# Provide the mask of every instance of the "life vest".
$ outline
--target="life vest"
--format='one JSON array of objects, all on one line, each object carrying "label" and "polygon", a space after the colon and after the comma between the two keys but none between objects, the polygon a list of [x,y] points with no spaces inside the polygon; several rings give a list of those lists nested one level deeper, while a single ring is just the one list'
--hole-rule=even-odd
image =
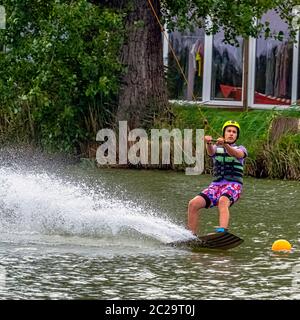
[{"label": "life vest", "polygon": [[230,181],[234,181],[242,184],[243,182],[243,166],[238,159],[229,155],[223,147],[217,147],[214,159],[214,162],[213,175],[215,178],[214,182],[216,182],[220,181],[224,179]]}]

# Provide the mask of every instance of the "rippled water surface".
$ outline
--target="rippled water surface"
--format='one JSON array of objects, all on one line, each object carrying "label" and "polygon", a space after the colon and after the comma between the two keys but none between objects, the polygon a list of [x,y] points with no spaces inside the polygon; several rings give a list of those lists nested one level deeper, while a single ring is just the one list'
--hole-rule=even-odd
[{"label": "rippled water surface", "polygon": [[[300,299],[300,248],[299,244],[300,214],[300,184],[296,181],[278,181],[246,179],[244,197],[231,208],[231,231],[246,240],[241,246],[229,251],[208,251],[194,252],[186,248],[171,247],[165,244],[170,241],[190,238],[191,234],[185,228],[187,202],[210,182],[210,176],[188,176],[176,172],[102,169],[76,165],[50,171],[2,164],[0,171],[0,299],[198,299]],[[216,208],[203,211],[201,222],[201,234],[211,232],[218,222]],[[272,253],[272,242],[280,238],[288,239],[293,245],[293,251],[289,253]]]}]

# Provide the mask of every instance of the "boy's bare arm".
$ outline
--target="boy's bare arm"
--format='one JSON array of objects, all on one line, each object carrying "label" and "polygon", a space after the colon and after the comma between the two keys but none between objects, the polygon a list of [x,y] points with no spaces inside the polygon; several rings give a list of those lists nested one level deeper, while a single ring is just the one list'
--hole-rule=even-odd
[{"label": "boy's bare arm", "polygon": [[209,156],[213,156],[215,153],[215,152],[212,141],[213,140],[211,136],[206,136],[205,135],[204,140],[206,144],[206,149],[207,153]]},{"label": "boy's bare arm", "polygon": [[243,158],[245,155],[243,151],[235,148],[231,146],[225,142],[224,138],[218,138],[217,141],[217,145],[219,145],[224,146],[224,147],[229,155],[238,158]]},{"label": "boy's bare arm", "polygon": [[243,151],[232,147],[228,144],[225,143],[224,146],[226,150],[229,155],[235,157],[239,159],[240,158],[244,158],[245,155]]}]

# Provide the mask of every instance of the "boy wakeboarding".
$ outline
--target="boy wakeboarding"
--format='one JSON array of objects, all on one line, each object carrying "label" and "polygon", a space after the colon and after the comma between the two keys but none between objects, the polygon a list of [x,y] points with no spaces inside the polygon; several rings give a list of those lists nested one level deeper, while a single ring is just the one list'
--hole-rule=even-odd
[{"label": "boy wakeboarding", "polygon": [[242,192],[243,184],[243,169],[244,161],[247,155],[247,151],[245,147],[236,145],[238,139],[240,134],[240,125],[235,121],[230,120],[224,123],[222,128],[223,136],[217,139],[215,145],[211,136],[204,136],[207,154],[213,159],[213,173],[214,179],[210,185],[191,200],[188,206],[188,227],[195,236],[198,230],[198,221],[200,208],[211,208],[217,205],[219,212],[219,225],[214,232],[218,233],[227,232],[229,224],[230,215],[229,208],[239,199]]}]

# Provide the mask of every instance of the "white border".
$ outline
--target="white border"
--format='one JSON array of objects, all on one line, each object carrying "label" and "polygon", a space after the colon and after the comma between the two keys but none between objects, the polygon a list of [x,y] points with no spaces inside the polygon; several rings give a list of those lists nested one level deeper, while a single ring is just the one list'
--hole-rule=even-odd
[{"label": "white border", "polygon": [[249,38],[249,58],[248,81],[248,93],[247,91],[248,97],[248,106],[251,107],[254,105],[254,101],[255,79],[255,63],[256,43],[256,39],[254,38]]},{"label": "white border", "polygon": [[[165,31],[163,33],[162,31],[163,43],[163,60],[164,66],[168,66],[168,62],[169,48],[169,32]],[[163,30],[167,30],[165,24],[165,29]]]},{"label": "white border", "polygon": [[298,90],[298,82],[299,64],[299,31],[298,31],[296,36],[297,42],[294,43],[293,54],[293,64],[292,83],[292,91],[291,98],[292,104],[295,104],[297,102]]},{"label": "white border", "polygon": [[211,100],[211,95],[210,97],[211,91],[211,85],[212,57],[212,52],[213,40],[212,36],[206,35],[205,33],[204,52],[203,78],[202,93],[202,101],[205,101],[210,102]]}]

